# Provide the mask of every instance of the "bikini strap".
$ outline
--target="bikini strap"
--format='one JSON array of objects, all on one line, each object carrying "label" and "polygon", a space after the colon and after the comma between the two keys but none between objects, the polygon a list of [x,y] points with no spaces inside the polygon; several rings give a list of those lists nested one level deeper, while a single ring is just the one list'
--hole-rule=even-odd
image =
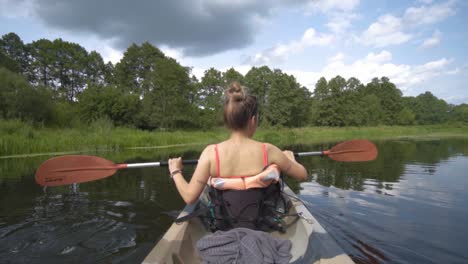
[{"label": "bikini strap", "polygon": [[218,146],[219,145],[215,144],[215,157],[216,165],[217,177],[220,177],[220,164],[218,150]]},{"label": "bikini strap", "polygon": [[268,156],[266,148],[266,144],[263,143],[262,145],[263,153],[263,157],[264,167],[268,166]]}]

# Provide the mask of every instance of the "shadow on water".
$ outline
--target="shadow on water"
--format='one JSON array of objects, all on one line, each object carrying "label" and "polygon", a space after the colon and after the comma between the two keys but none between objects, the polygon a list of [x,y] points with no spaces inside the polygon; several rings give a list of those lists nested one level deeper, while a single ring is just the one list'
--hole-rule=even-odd
[{"label": "shadow on water", "polygon": [[[338,163],[327,158],[305,157],[299,160],[309,171],[311,181],[303,183],[288,180],[290,187],[301,196],[312,213],[353,259],[359,263],[463,263],[468,257],[464,247],[468,241],[463,235],[467,233],[468,211],[465,207],[468,199],[464,186],[468,186],[468,179],[464,172],[468,170],[468,140],[456,139],[421,141],[406,140],[377,142],[379,156],[377,160],[365,163]],[[74,187],[57,187],[45,189],[35,184],[33,174],[38,165],[48,157],[0,160],[0,259],[8,263],[137,263],[141,261],[165,232],[184,205],[173,184],[168,177],[166,168],[136,169],[121,171],[107,179],[78,185]],[[140,151],[96,154],[114,161],[131,163],[163,160],[170,156],[182,156],[187,159],[197,158],[201,150],[187,151],[174,149],[166,152]],[[300,145],[285,147],[296,151],[313,151],[331,148],[332,144],[319,145]],[[190,175],[194,168],[185,166],[186,175]]]}]

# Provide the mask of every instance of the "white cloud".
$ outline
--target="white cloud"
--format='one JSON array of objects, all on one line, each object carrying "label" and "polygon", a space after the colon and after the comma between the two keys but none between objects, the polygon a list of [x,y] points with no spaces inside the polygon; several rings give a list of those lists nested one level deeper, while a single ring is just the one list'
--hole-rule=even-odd
[{"label": "white cloud", "polygon": [[441,40],[441,32],[437,30],[436,30],[431,37],[425,40],[424,41],[421,45],[420,47],[423,48],[428,48],[436,46],[436,45],[440,44]]},{"label": "white cloud", "polygon": [[450,73],[447,68],[452,61],[444,58],[419,65],[397,64],[391,62],[392,54],[388,51],[384,50],[379,53],[370,53],[365,57],[348,64],[344,60],[345,56],[341,53],[330,58],[327,65],[320,71],[315,72],[296,70],[284,70],[289,74],[294,75],[301,84],[313,90],[318,79],[322,76],[329,79],[339,75],[345,78],[355,77],[365,84],[373,79],[371,78],[386,76],[404,92],[415,86],[431,79],[437,76]]},{"label": "white cloud", "polygon": [[166,45],[161,45],[163,46],[157,47],[167,56],[173,58],[179,62],[181,62],[184,60],[183,51],[180,49],[176,48],[172,48]]},{"label": "white cloud", "polygon": [[104,47],[98,51],[101,55],[102,56],[105,63],[109,62],[109,61],[113,63],[114,65],[120,61],[123,57],[123,52],[120,51],[115,49],[110,46],[106,46]]},{"label": "white cloud", "polygon": [[261,52],[256,54],[248,59],[248,63],[254,65],[277,64],[281,64],[289,55],[302,52],[306,48],[312,46],[322,46],[329,45],[333,40],[333,36],[330,34],[317,33],[314,28],[308,28],[304,33],[300,40],[294,40],[286,44],[279,44],[274,47],[265,50]]},{"label": "white cloud", "polygon": [[340,12],[338,13],[334,13],[330,15],[328,23],[326,23],[326,25],[333,33],[338,34],[345,33],[352,25],[352,21],[360,17],[358,15],[354,13],[348,13]]},{"label": "white cloud", "polygon": [[359,39],[358,41],[366,45],[372,45],[378,47],[382,47],[392,45],[398,45],[406,42],[412,38],[412,35],[403,32],[402,21],[401,19],[392,15],[387,14],[382,16],[378,18],[377,22],[372,23]]},{"label": "white cloud", "polygon": [[[414,31],[415,28],[425,25],[434,24],[443,20],[455,14],[455,1],[450,0],[446,2],[429,5],[432,1],[423,1],[428,5],[424,5],[417,7],[411,7],[407,8],[402,16],[397,16],[390,14],[386,14],[379,17],[376,22],[372,23],[357,39],[358,42],[367,45],[378,47],[384,47],[394,45],[399,45],[407,42],[413,37],[413,33],[409,33],[408,31]],[[436,36],[421,46],[428,47],[436,45],[440,42],[440,36]]]},{"label": "white cloud", "polygon": [[309,8],[306,8],[306,15],[308,15],[320,12],[326,15],[328,20],[326,26],[334,35],[335,39],[341,38],[343,34],[350,30],[352,26],[352,22],[360,17],[358,13],[352,12],[360,5],[360,0],[321,0],[319,1],[313,1],[309,4]]},{"label": "white cloud", "polygon": [[420,7],[411,7],[406,10],[403,18],[404,22],[410,25],[422,25],[433,24],[441,21],[450,16],[454,15],[455,13],[454,5],[455,1],[446,1],[448,2],[426,6],[424,5]]},{"label": "white cloud", "polygon": [[309,9],[311,12],[318,11],[325,13],[326,13],[333,10],[346,11],[350,11],[357,7],[360,3],[360,0],[323,0],[319,1],[314,1],[309,4]]},{"label": "white cloud", "polygon": [[328,61],[329,63],[339,61],[343,61],[345,57],[345,55],[341,52],[332,57],[328,59]]}]

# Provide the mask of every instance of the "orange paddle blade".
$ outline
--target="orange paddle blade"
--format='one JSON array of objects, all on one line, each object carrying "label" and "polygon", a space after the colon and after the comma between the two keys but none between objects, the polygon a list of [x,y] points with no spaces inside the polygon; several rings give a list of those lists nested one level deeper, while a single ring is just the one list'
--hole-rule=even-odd
[{"label": "orange paddle blade", "polygon": [[108,160],[99,157],[82,155],[66,155],[68,156],[63,156],[52,158],[46,161],[37,169],[35,177],[37,183],[43,186],[56,186],[92,181],[108,177],[114,174],[119,168],[119,166]]},{"label": "orange paddle blade", "polygon": [[367,140],[352,140],[350,141],[343,142],[335,146],[328,151],[324,151],[324,155],[328,156],[332,159],[338,161],[349,162],[353,162],[370,161],[376,159],[377,155],[378,155],[378,151],[375,145],[371,142]]}]

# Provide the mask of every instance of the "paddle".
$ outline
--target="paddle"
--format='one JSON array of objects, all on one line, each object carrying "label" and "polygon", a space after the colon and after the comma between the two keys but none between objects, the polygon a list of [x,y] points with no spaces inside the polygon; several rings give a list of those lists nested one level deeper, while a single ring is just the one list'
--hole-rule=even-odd
[{"label": "paddle", "polygon": [[[52,158],[46,161],[37,169],[35,177],[37,183],[43,186],[57,186],[92,181],[102,179],[115,174],[117,170],[131,168],[155,167],[166,166],[168,165],[167,161],[145,163],[123,164],[116,164],[111,161],[96,156],[76,155],[69,155]],[[372,142],[365,140],[352,140],[341,143],[326,151],[312,152],[302,152],[293,154],[297,157],[308,156],[327,156],[334,160],[346,162],[371,161],[377,157],[377,149]],[[183,160],[183,164],[197,164],[198,160]]]}]

